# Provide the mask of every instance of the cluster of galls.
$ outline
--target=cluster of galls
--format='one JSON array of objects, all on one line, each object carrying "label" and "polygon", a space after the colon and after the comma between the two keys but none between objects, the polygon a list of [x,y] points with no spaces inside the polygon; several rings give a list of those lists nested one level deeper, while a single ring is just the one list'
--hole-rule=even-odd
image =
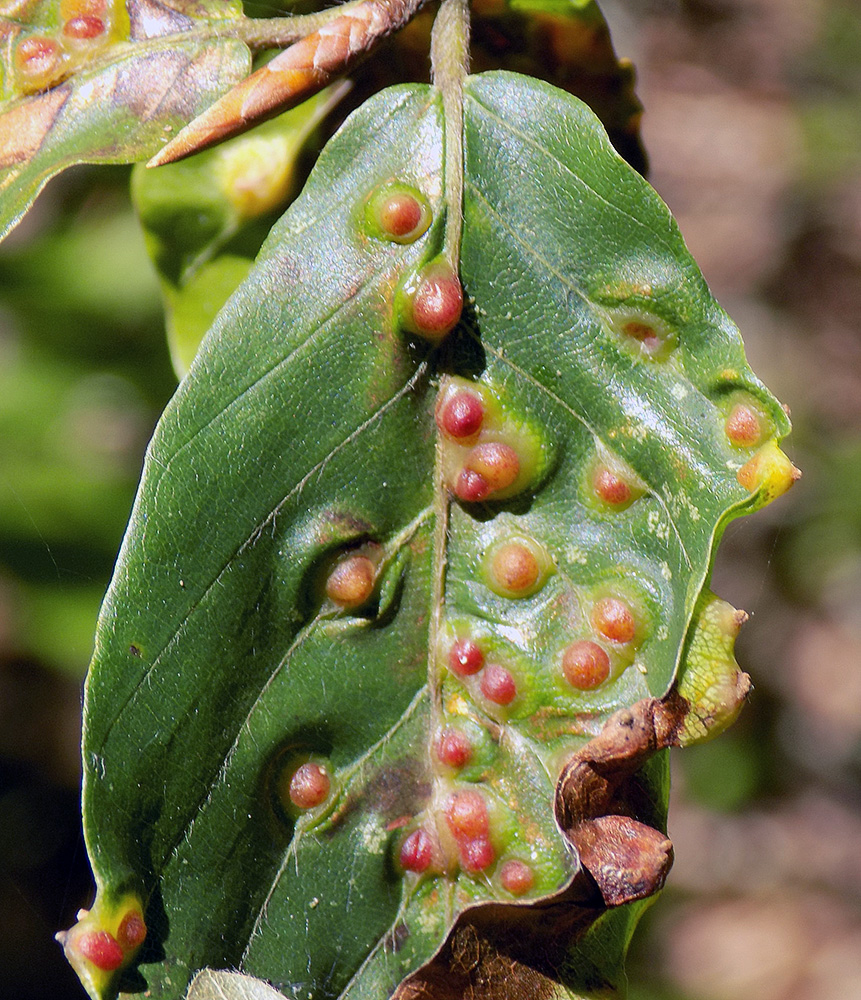
[{"label": "cluster of galls", "polygon": [[[461,317],[464,302],[462,285],[455,269],[443,253],[406,276],[396,294],[396,310],[401,328],[435,344],[440,342],[455,328]],[[419,190],[409,185],[395,181],[383,185],[374,190],[366,200],[364,214],[365,231],[372,237],[400,244],[411,244],[427,232],[432,220],[431,212],[426,198]]]},{"label": "cluster of galls", "polygon": [[[737,392],[731,399],[726,412],[725,432],[731,447],[740,450],[758,449],[738,470],[737,477],[740,484],[752,494],[761,492],[761,503],[767,503],[786,492],[801,475],[773,439],[774,427],[764,410],[748,392]],[[666,361],[678,345],[676,334],[656,318],[631,313],[611,318],[611,324],[625,346],[638,356],[650,361]],[[609,475],[595,480],[595,493],[611,506],[624,506],[637,497],[628,496],[624,482],[620,485],[611,469]]]},{"label": "cluster of galls", "polygon": [[442,474],[448,488],[457,499],[466,503],[506,499],[517,495],[535,482],[541,466],[546,463],[546,447],[537,430],[504,410],[496,396],[483,386],[458,377],[449,377],[444,380],[437,399],[435,417],[442,444]]},{"label": "cluster of galls", "polygon": [[[498,831],[501,825],[494,815],[501,808],[494,802],[490,802],[485,794],[473,787],[459,787],[447,793],[439,811],[441,822],[427,823],[411,831],[402,841],[397,860],[404,871],[416,874],[450,872],[458,868],[471,874],[490,876],[497,867],[498,855],[504,850],[504,838]],[[522,896],[534,888],[536,876],[532,866],[522,859],[511,857],[498,866],[496,877],[500,888],[514,896]]]},{"label": "cluster of galls", "polygon": [[129,965],[145,940],[147,932],[141,903],[137,896],[127,894],[111,904],[98,898],[91,909],[78,911],[78,921],[70,930],[57,933],[56,938],[62,946],[67,958],[92,996],[103,995],[109,983],[119,971]]},{"label": "cluster of galls", "polygon": [[762,490],[763,502],[767,503],[786,492],[801,475],[773,439],[773,427],[767,415],[751,396],[739,393],[731,400],[725,422],[725,431],[730,444],[740,451],[756,450],[737,472],[738,482],[752,494]]},{"label": "cluster of galls", "polygon": [[592,603],[588,617],[593,633],[592,637],[579,639],[566,647],[561,655],[561,671],[565,679],[572,688],[581,691],[588,691],[599,687],[619,671],[631,663],[645,631],[645,614],[634,601],[618,594],[602,596]]},{"label": "cluster of galls", "polygon": [[14,51],[15,82],[19,91],[26,94],[33,93],[52,87],[88,62],[110,42],[117,40],[120,17],[126,18],[124,4],[114,4],[112,0],[60,0],[58,28],[52,33],[29,34],[18,41]]}]

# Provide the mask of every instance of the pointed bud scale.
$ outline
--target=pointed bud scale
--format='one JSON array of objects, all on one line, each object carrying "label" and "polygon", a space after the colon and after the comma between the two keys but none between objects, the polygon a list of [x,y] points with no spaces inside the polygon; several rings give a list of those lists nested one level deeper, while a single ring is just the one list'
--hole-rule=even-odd
[{"label": "pointed bud scale", "polygon": [[746,403],[738,402],[732,407],[725,423],[725,430],[730,443],[737,447],[751,447],[759,443],[763,434],[763,430],[760,416],[754,408]]},{"label": "pointed bud scale", "polygon": [[445,806],[445,819],[452,834],[459,843],[487,836],[489,831],[489,818],[486,803],[481,793],[473,789],[465,789],[451,794]]},{"label": "pointed bud scale", "polygon": [[495,862],[495,851],[487,835],[474,838],[459,845],[459,850],[461,865],[465,871],[472,873],[479,873],[490,867]]},{"label": "pointed bud scale", "polygon": [[141,915],[135,911],[130,911],[123,919],[117,931],[117,940],[124,952],[132,951],[138,948],[146,938],[147,929]]},{"label": "pointed bud scale", "polygon": [[740,484],[751,493],[761,492],[761,502],[765,504],[770,502],[787,491],[801,476],[800,472],[780,449],[774,440],[770,440],[760,448],[757,452],[737,473],[737,478]]},{"label": "pointed bud scale", "polygon": [[458,391],[444,399],[435,416],[440,431],[449,438],[462,442],[475,437],[481,429],[485,413],[484,405],[477,394],[467,391]]},{"label": "pointed bud scale", "polygon": [[562,658],[562,670],[565,678],[571,686],[579,690],[592,690],[605,682],[610,675],[610,660],[605,650],[595,642],[584,640],[571,644],[564,650]]},{"label": "pointed bud scale", "polygon": [[402,845],[399,854],[399,861],[402,868],[406,871],[421,873],[428,869],[433,858],[433,844],[429,835],[424,829],[419,828],[407,836]]},{"label": "pointed bud scale", "polygon": [[596,602],[592,609],[591,618],[592,624],[599,633],[611,641],[622,644],[631,642],[636,634],[636,623],[631,607],[623,600],[613,597],[607,597]]},{"label": "pointed bud scale", "polygon": [[548,574],[553,571],[553,563],[545,549],[534,540],[526,537],[516,537],[499,543],[493,546],[486,557],[484,563],[487,585],[496,593],[507,598],[518,598],[530,596],[542,587]]},{"label": "pointed bud scale", "polygon": [[99,969],[103,971],[112,971],[118,969],[123,963],[124,955],[121,947],[113,935],[106,931],[91,931],[80,935],[77,940],[77,949],[83,956]]},{"label": "pointed bud scale", "polygon": [[534,873],[531,867],[523,861],[516,859],[510,859],[502,865],[499,875],[501,885],[505,890],[515,896],[521,896],[530,891],[534,885]]},{"label": "pointed bud scale", "polygon": [[446,261],[437,259],[424,267],[405,290],[406,298],[402,315],[402,322],[405,329],[435,343],[441,341],[459,322],[463,306],[463,290],[458,276]]},{"label": "pointed bud scale", "polygon": [[318,807],[324,803],[328,797],[331,787],[331,779],[326,768],[316,762],[307,762],[299,767],[290,779],[288,792],[290,800],[295,807],[303,811]]},{"label": "pointed bud scale", "polygon": [[449,666],[453,673],[463,677],[473,675],[479,672],[484,665],[485,658],[481,649],[473,640],[466,638],[459,638],[453,644],[449,653]]},{"label": "pointed bud scale", "polygon": [[345,608],[356,608],[366,603],[373,593],[376,580],[376,567],[371,559],[363,555],[352,555],[343,559],[335,565],[327,579],[325,587],[326,594],[331,600]]},{"label": "pointed bud scale", "polygon": [[510,672],[502,666],[491,663],[486,666],[481,676],[480,689],[485,698],[497,705],[509,705],[517,695],[516,683]]},{"label": "pointed bud scale", "polygon": [[401,183],[392,183],[384,186],[373,193],[366,204],[365,219],[367,227],[371,235],[401,244],[413,243],[426,232],[431,222],[431,212],[426,199],[417,189]]},{"label": "pointed bud scale", "polygon": [[436,754],[440,762],[446,766],[455,769],[459,769],[465,766],[472,758],[473,748],[469,738],[461,730],[454,728],[447,728],[442,731],[437,738],[435,745]]}]

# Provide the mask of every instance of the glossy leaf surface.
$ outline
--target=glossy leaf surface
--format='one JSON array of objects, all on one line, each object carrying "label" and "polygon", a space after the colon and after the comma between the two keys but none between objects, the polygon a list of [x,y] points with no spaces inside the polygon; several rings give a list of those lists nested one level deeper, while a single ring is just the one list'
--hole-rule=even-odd
[{"label": "glossy leaf surface", "polygon": [[[244,43],[216,36],[219,21],[241,17],[241,3],[221,0],[128,0],[128,4],[113,0],[22,0],[2,6],[0,21],[4,63],[0,68],[0,238],[17,223],[49,178],[77,163],[130,163],[152,154],[167,138],[245,75],[250,67],[250,51]],[[188,33],[194,28],[203,29],[203,34]]]},{"label": "glossy leaf surface", "polygon": [[[100,624],[87,692],[85,824],[100,895],[93,912],[116,922],[127,892],[146,901],[147,941],[138,957],[140,973],[154,997],[180,997],[197,968],[239,969],[276,985],[287,996],[383,998],[442,948],[449,975],[486,930],[471,905],[558,899],[554,909],[516,909],[524,935],[552,930],[555,954],[540,984],[568,997],[616,984],[638,904],[571,916],[579,866],[565,830],[588,826],[564,764],[590,748],[612,712],[667,694],[683,659],[717,536],[726,520],[775,496],[781,466],[773,441],[789,428],[782,410],[747,368],[737,331],[715,303],[659,198],[614,152],[592,112],[559,90],[512,74],[485,74],[468,81],[465,111],[466,181],[461,275],[468,299],[462,323],[438,349],[400,330],[398,288],[440,251],[444,219],[441,106],[432,87],[395,87],[364,105],[325,149],[304,191],[273,231],[252,271],[220,314],[153,438],[137,503]],[[428,206],[430,226],[410,241],[382,239],[372,208],[394,179]],[[664,763],[657,758],[637,773],[641,818],[660,828],[666,793]],[[478,502],[450,499],[477,469],[497,484]],[[695,642],[697,677],[709,677],[708,649],[727,644]],[[740,405],[751,420],[730,420]]]}]

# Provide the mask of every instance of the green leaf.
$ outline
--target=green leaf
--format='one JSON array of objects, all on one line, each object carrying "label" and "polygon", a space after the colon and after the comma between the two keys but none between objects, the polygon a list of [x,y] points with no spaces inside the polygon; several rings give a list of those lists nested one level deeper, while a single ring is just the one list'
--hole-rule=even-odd
[{"label": "green leaf", "polygon": [[255,130],[191,158],[152,170],[141,164],[135,168],[132,178],[133,201],[146,234],[148,249],[159,273],[165,306],[169,344],[175,369],[181,378],[186,373],[202,339],[220,309],[246,275],[265,238],[278,216],[299,191],[300,155],[317,126],[351,87],[342,81]]},{"label": "green leaf", "polygon": [[[150,934],[124,984],[176,999],[200,967],[236,969],[274,984],[287,996],[383,998],[412,974],[456,983],[470,967],[498,976],[488,996],[552,990],[569,998],[617,987],[633,923],[659,878],[602,903],[577,860],[605,846],[576,839],[578,826],[629,823],[665,857],[666,760],[622,751],[626,732],[672,685],[698,613],[717,537],[728,519],[766,502],[791,483],[791,468],[773,442],[788,430],[787,417],[746,365],[738,331],[715,303],[666,209],[648,185],[619,158],[586,105],[545,84],[504,72],[470,78],[465,98],[465,218],[461,273],[468,301],[462,324],[438,349],[400,330],[399,304],[417,272],[441,252],[444,213],[442,102],[432,87],[395,87],[363,105],[325,149],[304,191],[273,231],[250,274],[223,308],[152,440],[136,507],[100,621],[86,698],[84,827],[100,893],[92,910],[64,941],[95,997],[111,995],[118,979],[87,964],[79,943],[94,932],[121,936],[122,921],[143,903]],[[431,226],[404,242],[385,240],[367,218],[394,179],[428,206]],[[486,445],[515,460],[515,473],[481,504],[450,500],[466,469],[496,470]],[[611,781],[597,814],[569,793],[594,747]],[[482,425],[467,439],[447,408],[465,397]],[[708,673],[706,640],[693,642],[697,683]],[[531,965],[516,959],[521,942],[547,938]],[[610,808],[629,777],[636,810]]]},{"label": "green leaf", "polygon": [[[171,0],[170,4],[149,0],[77,0],[22,2],[0,19],[0,32],[6,41],[0,75],[0,239],[18,222],[49,178],[77,163],[129,163],[153,154],[178,129],[249,72],[251,56],[245,43],[218,36],[218,24],[241,17],[239,0]],[[102,26],[93,37],[69,36],[69,26],[89,21]]]}]

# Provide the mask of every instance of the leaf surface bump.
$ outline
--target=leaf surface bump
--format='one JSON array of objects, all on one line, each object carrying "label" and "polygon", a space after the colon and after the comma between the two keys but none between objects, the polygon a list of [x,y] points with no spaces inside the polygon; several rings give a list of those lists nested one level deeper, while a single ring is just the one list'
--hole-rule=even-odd
[{"label": "leaf surface bump", "polygon": [[[574,841],[585,859],[601,823],[560,790],[581,786],[571,760],[593,769],[589,747],[609,744],[642,714],[611,715],[666,695],[684,662],[717,537],[726,521],[772,497],[774,453],[740,481],[737,474],[789,429],[783,411],[747,368],[738,332],[715,303],[658,196],[615,154],[594,114],[562,91],[511,73],[471,77],[465,101],[466,180],[461,274],[468,300],[462,323],[438,348],[401,330],[399,305],[414,273],[440,252],[445,218],[442,110],[433,87],[396,87],[355,112],[324,151],[304,191],[273,231],[251,272],[221,312],[151,442],[139,497],[100,621],[86,704],[84,824],[100,892],[93,914],[131,893],[145,901],[149,936],[124,986],[146,985],[153,997],[178,998],[198,968],[236,969],[276,985],[287,996],[378,998],[440,989],[466,967],[488,971],[488,995],[577,995],[618,983],[628,937],[643,903],[621,906],[587,899]],[[387,241],[367,219],[376,194],[395,181],[425,201],[431,224],[413,239]],[[666,763],[645,741],[629,761],[641,801],[630,822],[660,829],[666,802]],[[500,912],[529,940],[551,934],[546,967],[530,969],[491,944]],[[465,485],[478,470],[492,488],[473,502]],[[620,888],[617,903],[642,899],[657,886]],[[709,676],[702,649],[725,645],[697,643],[697,676]],[[739,406],[752,420],[731,422]]]}]

